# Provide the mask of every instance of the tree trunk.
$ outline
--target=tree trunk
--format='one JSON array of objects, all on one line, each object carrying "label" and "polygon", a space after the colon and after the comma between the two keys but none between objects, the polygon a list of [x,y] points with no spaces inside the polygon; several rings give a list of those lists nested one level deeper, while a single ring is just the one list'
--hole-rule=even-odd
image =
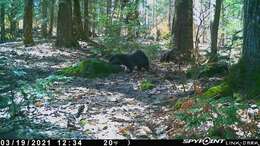
[{"label": "tree trunk", "polygon": [[1,20],[0,18],[1,32],[1,39],[0,37],[1,40],[0,41],[3,42],[5,41],[5,5],[3,4],[1,4],[1,9],[0,7],[1,11],[0,9],[1,17],[0,15]]},{"label": "tree trunk", "polygon": [[89,26],[89,0],[84,0],[84,39],[87,40],[89,39],[90,32],[89,34],[90,31]]},{"label": "tree trunk", "polygon": [[17,26],[17,21],[12,18],[9,19],[10,23],[10,33],[12,37],[12,39],[15,39],[17,32],[16,34]]},{"label": "tree trunk", "polygon": [[19,6],[15,0],[12,0],[11,3],[11,8],[10,12],[11,11],[9,16],[10,26],[10,32],[12,39],[16,39],[15,38],[17,34],[16,31],[17,27],[17,23],[18,23],[16,19],[17,14],[18,12],[17,10]]},{"label": "tree trunk", "polygon": [[25,4],[24,11],[23,28],[24,32],[24,41],[23,39],[25,46],[32,46],[34,43],[32,34],[32,30],[33,16],[33,0],[24,0]]},{"label": "tree trunk", "polygon": [[147,9],[146,7],[147,3],[146,5],[147,1],[145,0],[143,0],[142,5],[143,5],[144,13],[144,26],[147,27]]},{"label": "tree trunk", "polygon": [[192,0],[176,0],[175,3],[175,9],[176,13],[174,18],[173,21],[173,30],[172,28],[173,33],[172,37],[173,43],[173,50],[170,52],[172,57],[171,56],[170,60],[174,60],[180,62],[192,61],[193,40],[193,4]]},{"label": "tree trunk", "polygon": [[109,28],[112,24],[112,0],[107,0],[107,19],[106,30],[106,34],[109,34],[109,29],[111,28]]},{"label": "tree trunk", "polygon": [[169,0],[169,4],[168,15],[168,26],[171,33],[172,24],[171,26],[172,22],[172,0]]},{"label": "tree trunk", "polygon": [[47,7],[48,5],[47,0],[41,0],[41,12],[42,16],[41,31],[42,35],[45,39],[47,36]]},{"label": "tree trunk", "polygon": [[50,0],[50,5],[49,3],[50,8],[49,6],[50,11],[49,9],[50,15],[49,29],[48,33],[49,37],[51,37],[53,32],[54,18],[54,10],[55,0]]},{"label": "tree trunk", "polygon": [[216,0],[216,4],[214,18],[211,28],[211,61],[216,62],[218,60],[217,57],[217,52],[218,48],[217,44],[218,40],[218,33],[219,23],[220,17],[221,7],[223,0]]},{"label": "tree trunk", "polygon": [[96,33],[97,27],[97,22],[96,21],[98,16],[97,13],[97,5],[98,3],[92,1],[94,0],[91,0],[90,5],[92,14],[91,17],[92,15],[91,20],[92,20],[91,23],[91,36],[94,37],[95,37],[97,32]]},{"label": "tree trunk", "polygon": [[76,39],[78,40],[83,38],[83,27],[81,14],[80,9],[81,11],[80,5],[80,1],[78,0],[74,0],[74,7],[73,11],[74,11],[73,16],[73,20],[74,24],[73,22],[74,27],[73,25],[74,31],[73,30],[75,38]]},{"label": "tree trunk", "polygon": [[130,7],[130,5],[134,5],[133,10],[128,11],[127,14],[125,22],[127,25],[127,34],[128,40],[132,40],[137,37],[138,37],[138,33],[137,29],[134,28],[137,27],[140,25],[139,17],[139,13],[138,8],[139,10],[139,5],[140,1],[138,0],[136,0],[126,5],[128,7]]},{"label": "tree trunk", "polygon": [[57,29],[57,33],[56,46],[59,47],[74,47],[78,46],[78,45],[77,41],[73,38],[73,34],[72,17],[72,5],[71,0],[59,0],[58,20]]},{"label": "tree trunk", "polygon": [[[115,26],[117,26],[113,28],[113,35],[120,36],[121,34],[121,26],[120,28],[121,24],[120,26],[121,18],[121,13],[122,15],[121,10],[121,0],[114,0],[113,16],[112,16],[113,18],[116,17],[116,19],[114,23],[112,24]],[[119,11],[119,15],[118,13]]]},{"label": "tree trunk", "polygon": [[252,89],[255,89],[259,87],[260,83],[260,78],[259,74],[260,70],[260,30],[259,28],[260,24],[260,1],[258,0],[244,0],[244,38],[243,42],[244,44],[243,49],[242,58],[244,65],[244,69],[245,73],[244,78],[245,76],[245,82],[243,90],[248,94],[248,90],[254,93],[249,93],[249,94],[253,94],[256,96],[260,96],[260,92],[259,88],[257,91],[252,91]]}]

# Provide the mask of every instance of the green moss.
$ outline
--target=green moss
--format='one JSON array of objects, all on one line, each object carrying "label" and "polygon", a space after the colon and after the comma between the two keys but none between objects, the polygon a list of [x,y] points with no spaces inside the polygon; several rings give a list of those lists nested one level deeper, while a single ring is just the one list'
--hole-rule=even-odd
[{"label": "green moss", "polygon": [[233,94],[232,90],[229,86],[228,84],[224,83],[221,84],[210,88],[203,94],[203,96],[201,97],[208,98],[212,97],[216,97],[219,96],[217,97],[224,96],[229,96]]},{"label": "green moss", "polygon": [[120,72],[121,70],[122,69],[118,66],[112,65],[103,61],[95,59],[93,59],[89,60],[83,61],[78,64],[74,66],[65,68],[57,73],[62,75],[69,76],[77,76],[90,78],[103,77],[107,76],[111,74]]},{"label": "green moss", "polygon": [[147,80],[143,80],[141,83],[140,87],[141,91],[150,90],[148,89],[152,89],[156,86],[154,84]]},{"label": "green moss", "polygon": [[177,110],[181,108],[183,101],[181,100],[177,100],[177,102],[175,104],[174,109],[176,109]]}]

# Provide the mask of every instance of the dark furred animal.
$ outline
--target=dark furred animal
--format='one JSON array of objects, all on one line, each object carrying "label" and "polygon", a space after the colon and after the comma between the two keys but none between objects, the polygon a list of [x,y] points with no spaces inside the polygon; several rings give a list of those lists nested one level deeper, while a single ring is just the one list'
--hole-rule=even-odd
[{"label": "dark furred animal", "polygon": [[141,70],[143,68],[147,70],[149,70],[149,62],[148,58],[144,53],[144,52],[140,50],[138,50],[133,53],[134,54],[117,54],[112,56],[109,61],[111,64],[118,65],[125,65],[129,70],[131,72],[133,71],[136,66],[138,70]]}]

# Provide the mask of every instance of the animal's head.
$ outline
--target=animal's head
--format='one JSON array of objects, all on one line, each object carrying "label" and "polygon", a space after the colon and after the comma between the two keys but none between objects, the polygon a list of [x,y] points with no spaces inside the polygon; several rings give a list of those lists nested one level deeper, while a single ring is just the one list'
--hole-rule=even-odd
[{"label": "animal's head", "polygon": [[120,58],[122,57],[119,55],[113,55],[109,60],[110,63],[116,65],[121,65],[121,63],[122,63]]}]

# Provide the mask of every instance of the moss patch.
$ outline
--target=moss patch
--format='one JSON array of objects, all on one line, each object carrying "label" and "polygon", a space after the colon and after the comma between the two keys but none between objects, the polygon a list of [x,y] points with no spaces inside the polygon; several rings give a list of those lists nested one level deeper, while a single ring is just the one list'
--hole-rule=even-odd
[{"label": "moss patch", "polygon": [[150,90],[148,89],[152,89],[156,86],[154,84],[147,80],[143,80],[141,83],[140,88],[141,91]]},{"label": "moss patch", "polygon": [[60,71],[58,71],[58,74],[68,76],[75,76],[91,78],[101,77],[105,77],[109,75],[114,73],[118,73],[122,71],[123,70],[119,67],[121,66],[112,65],[103,61],[95,59],[91,59],[91,60],[82,61],[78,64],[74,66],[65,68]]},{"label": "moss patch", "polygon": [[203,95],[202,97],[205,98],[218,97],[225,96],[229,96],[233,94],[232,90],[231,89],[227,83],[222,83],[222,84],[209,88]]},{"label": "moss patch", "polygon": [[183,101],[181,100],[177,100],[177,101],[174,106],[175,107],[173,108],[177,110],[181,108],[182,104]]}]

